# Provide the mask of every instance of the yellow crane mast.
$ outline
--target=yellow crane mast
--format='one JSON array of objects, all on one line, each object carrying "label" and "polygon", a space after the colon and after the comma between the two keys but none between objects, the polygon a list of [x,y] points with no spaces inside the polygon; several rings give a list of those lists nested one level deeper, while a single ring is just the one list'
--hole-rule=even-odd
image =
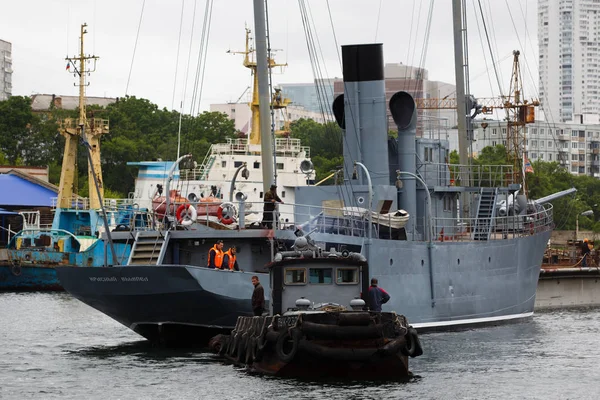
[{"label": "yellow crane mast", "polygon": [[[80,38],[80,56],[67,57],[67,71],[71,72],[72,66],[74,75],[79,75],[79,118],[75,120],[70,118],[64,119],[61,123],[60,133],[66,138],[65,144],[59,189],[57,207],[64,208],[71,208],[73,200],[77,193],[76,180],[77,170],[77,146],[83,130],[85,138],[90,147],[92,163],[88,163],[88,178],[90,209],[99,209],[104,195],[100,155],[100,135],[108,133],[109,127],[108,120],[93,118],[87,119],[86,108],[85,87],[90,84],[86,82],[86,76],[95,71],[96,62],[99,57],[91,55],[84,55],[84,36],[87,32],[85,22],[81,25]],[[96,178],[100,189],[100,197],[95,189],[93,171],[95,171]],[[90,60],[94,62],[93,68],[86,68]]]},{"label": "yellow crane mast", "polygon": [[[243,65],[252,70],[253,80],[253,87],[252,100],[250,104],[252,114],[251,125],[251,130],[249,138],[249,144],[257,145],[261,143],[260,128],[260,115],[259,106],[258,83],[258,77],[256,73],[257,65],[256,61],[250,56],[256,51],[251,44],[251,30],[246,27],[246,31],[245,50],[241,51],[227,51],[227,53],[236,54],[243,54],[244,58]],[[285,98],[279,89],[275,89],[275,92],[272,97],[270,106],[274,109],[285,109],[291,102],[290,98]],[[276,64],[275,60],[269,57],[268,60],[268,68],[279,67],[284,67],[288,64]]]}]

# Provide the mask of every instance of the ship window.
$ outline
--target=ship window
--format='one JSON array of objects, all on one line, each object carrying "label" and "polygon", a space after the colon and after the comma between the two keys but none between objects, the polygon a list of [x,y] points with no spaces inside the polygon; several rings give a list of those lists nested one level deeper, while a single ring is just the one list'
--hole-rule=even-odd
[{"label": "ship window", "polygon": [[260,162],[254,162],[253,166],[255,170],[256,169],[259,169],[260,167]]},{"label": "ship window", "polygon": [[359,272],[357,267],[353,267],[351,268],[337,268],[336,273],[336,284],[357,284],[359,281]]},{"label": "ship window", "polygon": [[282,163],[276,163],[276,168],[279,170],[283,170],[284,168],[284,164]]},{"label": "ship window", "polygon": [[234,168],[238,168],[238,167],[242,166],[243,162],[241,161],[234,161]]},{"label": "ship window", "polygon": [[285,198],[285,191],[282,191],[281,196],[283,198]]},{"label": "ship window", "polygon": [[222,161],[221,166],[222,164],[222,168],[226,168],[226,161]]},{"label": "ship window", "polygon": [[285,285],[301,285],[306,284],[306,270],[303,268],[285,268]]},{"label": "ship window", "polygon": [[309,268],[309,284],[332,284],[332,268]]}]

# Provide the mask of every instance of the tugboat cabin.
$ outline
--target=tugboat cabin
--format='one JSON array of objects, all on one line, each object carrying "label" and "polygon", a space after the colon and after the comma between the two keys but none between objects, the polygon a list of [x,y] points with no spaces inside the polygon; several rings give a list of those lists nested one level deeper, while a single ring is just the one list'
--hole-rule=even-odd
[{"label": "tugboat cabin", "polygon": [[360,298],[362,293],[368,292],[369,272],[368,263],[361,255],[345,252],[336,254],[333,250],[328,257],[302,258],[293,258],[276,261],[270,265],[270,276],[272,292],[271,307],[272,315],[282,314],[288,311],[298,310],[295,302],[301,298],[311,299],[310,308],[316,309],[329,305],[334,307],[341,305],[347,306],[354,298]]}]

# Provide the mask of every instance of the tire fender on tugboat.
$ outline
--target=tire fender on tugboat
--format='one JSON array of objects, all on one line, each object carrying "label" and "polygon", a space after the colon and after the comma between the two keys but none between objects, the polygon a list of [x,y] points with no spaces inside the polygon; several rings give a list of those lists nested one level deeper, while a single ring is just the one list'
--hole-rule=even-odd
[{"label": "tire fender on tugboat", "polygon": [[[298,350],[298,345],[302,334],[300,330],[296,329],[291,329],[281,333],[277,339],[275,346],[275,350],[277,355],[280,360],[287,363],[291,362],[294,358]],[[291,343],[291,348],[288,349],[286,345],[288,342]]]},{"label": "tire fender on tugboat", "polygon": [[406,335],[406,344],[402,351],[403,354],[411,357],[412,358],[419,356],[423,354],[423,350],[420,343],[416,329],[410,326]]}]

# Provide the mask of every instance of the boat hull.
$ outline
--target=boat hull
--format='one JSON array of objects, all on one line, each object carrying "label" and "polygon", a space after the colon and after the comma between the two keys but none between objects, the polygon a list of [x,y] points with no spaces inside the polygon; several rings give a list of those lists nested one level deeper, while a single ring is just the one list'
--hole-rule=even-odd
[{"label": "boat hull", "polygon": [[13,264],[8,263],[0,266],[0,291],[62,291],[63,289],[60,283],[54,268],[50,266],[33,266]]},{"label": "boat hull", "polygon": [[[58,273],[61,285],[76,298],[107,315],[151,341],[166,344],[205,345],[213,335],[230,331],[234,327],[238,316],[252,316],[251,298],[253,290],[250,277],[256,273],[224,271],[192,266],[133,266],[98,268],[61,268]],[[267,295],[268,291],[268,274],[255,274],[260,276]]]}]

